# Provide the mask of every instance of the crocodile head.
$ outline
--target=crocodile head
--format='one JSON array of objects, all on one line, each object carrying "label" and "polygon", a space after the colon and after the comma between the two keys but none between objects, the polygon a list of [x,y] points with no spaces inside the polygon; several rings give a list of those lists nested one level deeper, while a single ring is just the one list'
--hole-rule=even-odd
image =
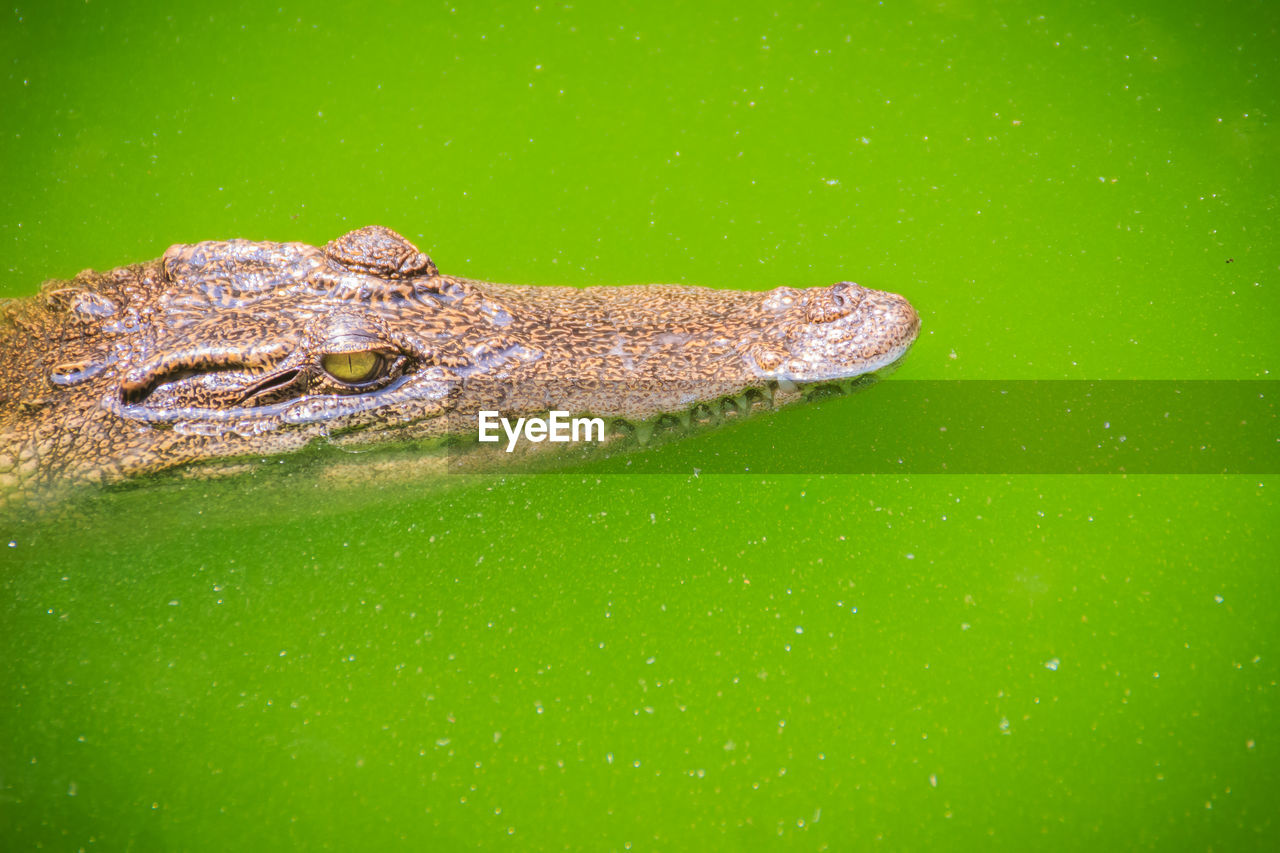
[{"label": "crocodile head", "polygon": [[916,337],[920,320],[905,298],[843,282],[829,287],[748,292],[665,285],[578,288],[498,285],[440,274],[432,260],[390,229],[368,226],[320,248],[298,243],[227,241],[173,246],[157,261],[50,284],[38,297],[8,306],[0,323],[0,350],[11,363],[10,376],[0,384],[0,486],[35,476],[109,480],[188,463],[290,452],[318,439],[355,444],[474,434],[481,409],[515,418],[560,409],[632,425],[672,414],[705,420],[740,414],[754,397],[770,405],[799,398],[816,386],[830,388],[896,363]]}]

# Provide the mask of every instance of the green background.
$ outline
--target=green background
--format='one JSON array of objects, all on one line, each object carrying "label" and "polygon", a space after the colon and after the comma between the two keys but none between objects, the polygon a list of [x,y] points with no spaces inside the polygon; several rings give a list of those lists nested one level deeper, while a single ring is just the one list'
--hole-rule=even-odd
[{"label": "green background", "polygon": [[[89,496],[63,518],[0,520],[0,848],[186,849],[405,846],[611,849],[900,848],[1274,848],[1280,811],[1276,667],[1280,590],[1274,477],[1159,477],[608,474],[587,464],[553,475],[337,488],[317,468],[268,466],[234,481],[161,483]],[[190,4],[36,3],[0,12],[1,293],[27,296],[42,280],[159,256],[170,243],[237,237],[322,243],[358,225],[384,223],[416,241],[448,273],[519,283],[617,284],[665,281],[751,289],[851,280],[908,295],[925,321],[911,358],[892,379],[1272,379],[1280,349],[1277,222],[1280,13],[1274,3],[600,4]],[[797,433],[856,443],[847,425],[878,404],[876,390],[739,424],[705,439],[708,450],[763,458]]]}]

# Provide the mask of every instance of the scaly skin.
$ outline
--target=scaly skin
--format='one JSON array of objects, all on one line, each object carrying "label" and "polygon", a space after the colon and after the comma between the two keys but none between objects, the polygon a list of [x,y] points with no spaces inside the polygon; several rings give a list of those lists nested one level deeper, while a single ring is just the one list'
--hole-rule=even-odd
[{"label": "scaly skin", "polygon": [[0,308],[0,496],[27,493],[52,483],[108,482],[182,465],[284,454],[319,439],[357,445],[475,433],[479,409],[496,409],[512,419],[557,409],[603,417],[622,427],[675,413],[701,421],[739,414],[746,389],[761,389],[773,405],[800,398],[814,383],[831,385],[889,366],[903,355],[917,335],[920,320],[905,298],[847,283],[821,288],[744,292],[667,285],[575,288],[500,285],[441,275],[429,258],[397,233],[374,225],[347,234],[325,246],[236,240],[173,246],[158,260],[46,284],[38,295]]}]

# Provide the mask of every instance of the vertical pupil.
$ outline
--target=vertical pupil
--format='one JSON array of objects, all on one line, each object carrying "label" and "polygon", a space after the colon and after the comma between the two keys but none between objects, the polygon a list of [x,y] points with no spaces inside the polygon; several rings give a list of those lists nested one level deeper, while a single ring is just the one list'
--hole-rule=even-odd
[{"label": "vertical pupil", "polygon": [[381,358],[375,353],[367,351],[327,354],[322,359],[322,368],[339,380],[345,382],[360,382],[370,379],[377,371]]}]

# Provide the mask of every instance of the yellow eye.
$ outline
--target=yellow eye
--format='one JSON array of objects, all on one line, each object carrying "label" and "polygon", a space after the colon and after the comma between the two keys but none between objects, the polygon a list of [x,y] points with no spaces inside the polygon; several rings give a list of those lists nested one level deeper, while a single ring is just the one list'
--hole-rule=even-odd
[{"label": "yellow eye", "polygon": [[376,378],[382,366],[382,357],[377,353],[369,351],[355,351],[357,352],[325,354],[321,360],[321,367],[334,378],[341,382],[349,384],[360,384]]}]

